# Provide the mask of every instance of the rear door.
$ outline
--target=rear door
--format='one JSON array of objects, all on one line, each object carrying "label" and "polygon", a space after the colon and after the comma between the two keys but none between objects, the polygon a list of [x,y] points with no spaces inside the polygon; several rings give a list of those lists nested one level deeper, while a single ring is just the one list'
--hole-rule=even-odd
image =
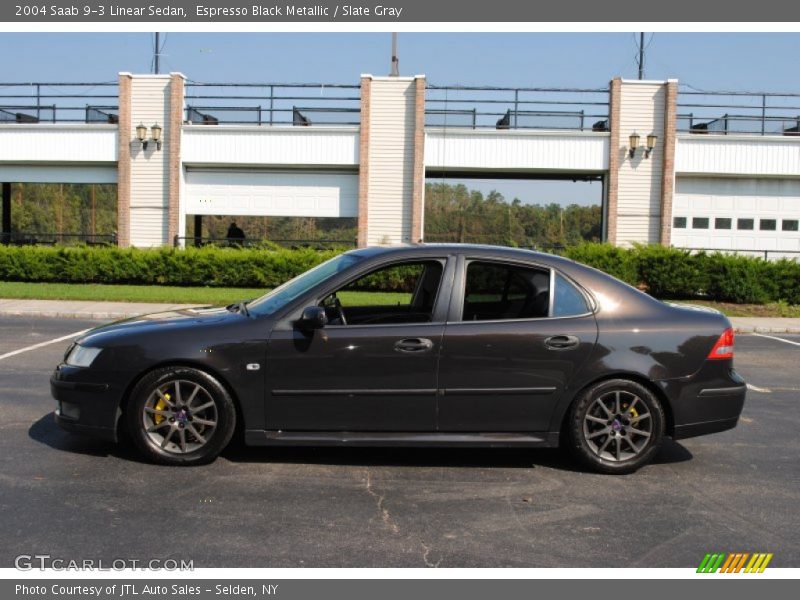
[{"label": "rear door", "polygon": [[597,340],[597,326],[585,294],[569,279],[548,267],[486,259],[461,258],[440,355],[437,426],[440,431],[477,432],[543,432],[547,430],[554,405],[569,387],[571,379],[587,358]]}]

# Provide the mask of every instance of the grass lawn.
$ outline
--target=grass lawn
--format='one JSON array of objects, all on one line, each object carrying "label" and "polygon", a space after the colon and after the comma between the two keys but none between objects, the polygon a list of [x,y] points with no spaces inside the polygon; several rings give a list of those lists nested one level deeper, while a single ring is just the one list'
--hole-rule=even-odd
[{"label": "grass lawn", "polygon": [[[230,288],[118,285],[8,282],[0,282],[0,298],[11,299],[35,299],[137,302],[213,305],[225,305],[243,299],[253,299],[266,293],[267,289],[257,288]],[[399,293],[362,292],[340,292],[339,297],[344,305],[393,305],[399,303],[408,303],[411,295]]]}]

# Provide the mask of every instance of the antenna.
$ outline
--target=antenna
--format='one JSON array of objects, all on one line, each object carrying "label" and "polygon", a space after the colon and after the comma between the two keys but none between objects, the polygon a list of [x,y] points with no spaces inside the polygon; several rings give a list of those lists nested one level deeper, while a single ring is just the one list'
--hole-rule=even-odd
[{"label": "antenna", "polygon": [[641,80],[644,78],[644,53],[645,49],[644,44],[644,32],[640,33],[638,48],[638,79]]},{"label": "antenna", "polygon": [[399,59],[397,55],[397,33],[392,33],[392,42],[391,65],[391,71],[390,75],[394,77],[399,76]]}]

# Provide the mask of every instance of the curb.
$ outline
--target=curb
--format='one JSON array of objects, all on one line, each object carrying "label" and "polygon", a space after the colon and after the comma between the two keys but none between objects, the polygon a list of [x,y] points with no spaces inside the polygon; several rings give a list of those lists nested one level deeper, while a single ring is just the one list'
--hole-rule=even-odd
[{"label": "curb", "polygon": [[738,334],[765,333],[800,334],[800,327],[794,326],[786,327],[777,326],[779,327],[749,326],[734,326],[734,332]]},{"label": "curb", "polygon": [[70,319],[105,320],[117,320],[136,317],[149,313],[145,312],[90,312],[48,311],[25,311],[17,310],[9,311],[0,311],[0,317],[11,317],[9,316],[24,317],[59,318]]}]

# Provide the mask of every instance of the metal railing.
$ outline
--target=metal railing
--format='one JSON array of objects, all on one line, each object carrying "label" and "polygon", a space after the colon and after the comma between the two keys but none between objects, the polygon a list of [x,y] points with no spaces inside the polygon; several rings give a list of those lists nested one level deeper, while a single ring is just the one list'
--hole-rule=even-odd
[{"label": "metal railing", "polygon": [[755,249],[749,250],[742,249],[718,248],[711,248],[677,247],[674,248],[681,250],[685,250],[693,252],[714,252],[762,258],[769,261],[772,254],[772,260],[779,260],[783,258],[787,258],[796,261],[800,260],[800,250]]},{"label": "metal railing", "polygon": [[800,93],[707,91],[689,90],[679,92],[678,102],[677,131],[695,134],[730,135],[739,134],[800,136]]},{"label": "metal railing", "polygon": [[214,125],[222,124],[283,125],[305,126],[312,125],[358,125],[360,121],[360,85],[334,84],[229,83],[214,83],[190,82],[185,85],[186,122],[191,124]]},{"label": "metal railing", "polygon": [[201,247],[209,245],[238,248],[247,247],[254,247],[275,245],[288,248],[303,248],[326,249],[346,247],[354,247],[358,244],[356,239],[343,240],[329,239],[286,239],[264,238],[247,238],[243,239],[233,238],[186,236],[176,236],[172,239],[174,247],[191,246]]},{"label": "metal railing", "polygon": [[0,123],[30,124],[35,123],[103,123],[116,124],[118,120],[118,95],[116,82],[84,83],[53,83],[0,83]]},{"label": "metal railing", "polygon": [[515,129],[531,129],[608,131],[609,107],[609,88],[524,88],[473,86],[443,86],[429,85],[426,89],[426,126],[433,127]]},{"label": "metal railing", "polygon": [[99,246],[117,245],[117,236],[115,233],[109,234],[93,234],[57,232],[53,233],[27,232],[0,232],[0,243],[8,245],[79,245]]}]

